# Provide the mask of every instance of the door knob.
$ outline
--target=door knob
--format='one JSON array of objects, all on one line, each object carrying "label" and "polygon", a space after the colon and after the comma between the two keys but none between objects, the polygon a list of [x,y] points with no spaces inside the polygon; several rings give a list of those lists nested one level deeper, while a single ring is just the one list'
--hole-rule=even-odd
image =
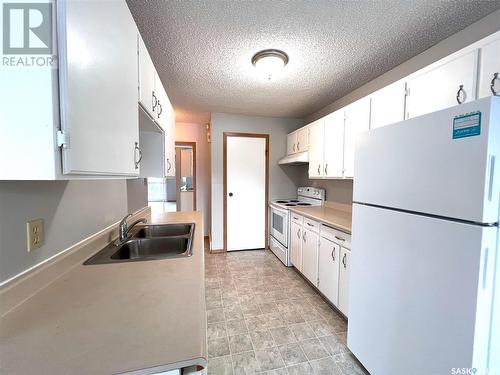
[{"label": "door knob", "polygon": [[229,196],[232,197],[233,195],[232,191],[231,193],[230,191]]}]

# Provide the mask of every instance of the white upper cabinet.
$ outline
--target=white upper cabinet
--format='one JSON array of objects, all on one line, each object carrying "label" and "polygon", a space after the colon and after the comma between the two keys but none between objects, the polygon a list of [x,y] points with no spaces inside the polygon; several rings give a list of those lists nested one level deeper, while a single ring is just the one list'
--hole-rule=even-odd
[{"label": "white upper cabinet", "polygon": [[432,112],[447,108],[462,103],[472,101],[476,99],[476,94],[478,51],[474,50],[450,60],[445,59],[445,61],[434,64],[409,78],[408,83],[409,92],[407,110],[407,118],[412,118]]},{"label": "white upper cabinet", "polygon": [[70,138],[69,145],[63,149],[63,172],[71,174],[138,176],[139,172],[139,156],[138,101],[137,78],[138,73],[137,50],[137,29],[125,1],[60,1],[57,8],[58,14],[59,77],[60,89],[61,126]]},{"label": "white upper cabinet", "polygon": [[323,173],[325,178],[339,178],[343,177],[344,145],[344,110],[339,110],[325,117],[324,122],[324,162]]},{"label": "white upper cabinet", "polygon": [[492,41],[481,48],[480,52],[481,58],[480,58],[479,81],[479,89],[478,96],[481,98],[493,95],[500,95],[500,37],[497,39]]},{"label": "white upper cabinet", "polygon": [[309,149],[309,129],[308,127],[304,127],[299,129],[296,131],[296,138],[297,142],[296,145],[297,152],[301,152],[306,151]]},{"label": "white upper cabinet", "polygon": [[156,71],[147,49],[141,36],[138,33],[138,52],[139,74],[139,102],[149,115],[154,118],[157,102],[157,98],[154,91],[155,89],[155,79]]},{"label": "white upper cabinet", "polygon": [[324,118],[316,121],[309,125],[309,178],[316,178],[323,177],[324,169],[323,170],[324,144]]},{"label": "white upper cabinet", "polygon": [[370,98],[364,98],[345,107],[344,154],[344,177],[350,178],[354,177],[354,164],[355,144],[357,136],[360,132],[369,130],[370,114]]},{"label": "white upper cabinet", "polygon": [[406,88],[406,84],[404,81],[400,81],[387,86],[370,95],[371,100],[370,121],[370,129],[374,129],[383,126],[405,120],[405,108]]},{"label": "white upper cabinet", "polygon": [[165,176],[170,177],[175,177],[176,173],[175,164],[175,127],[176,129],[175,121],[175,112],[169,101],[167,108],[163,108],[169,113],[166,115],[165,132]]},{"label": "white upper cabinet", "polygon": [[291,155],[297,152],[297,131],[296,131],[287,135],[287,155]]}]

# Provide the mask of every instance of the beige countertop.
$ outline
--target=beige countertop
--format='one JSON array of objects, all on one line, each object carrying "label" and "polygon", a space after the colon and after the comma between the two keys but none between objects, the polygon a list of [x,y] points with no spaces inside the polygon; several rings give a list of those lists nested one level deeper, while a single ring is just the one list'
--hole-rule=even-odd
[{"label": "beige countertop", "polygon": [[321,222],[340,230],[346,232],[351,233],[352,225],[352,212],[344,208],[343,209],[337,208],[330,206],[327,205],[323,206],[301,207],[291,207],[290,211]]},{"label": "beige countertop", "polygon": [[10,311],[0,319],[0,374],[113,374],[134,371],[147,374],[185,366],[198,365],[205,366],[207,357],[204,285],[204,261],[202,217],[200,212],[165,213],[151,218],[153,223],[185,223],[192,222],[196,223],[192,257],[116,264],[88,265],[77,264],[47,286]]}]

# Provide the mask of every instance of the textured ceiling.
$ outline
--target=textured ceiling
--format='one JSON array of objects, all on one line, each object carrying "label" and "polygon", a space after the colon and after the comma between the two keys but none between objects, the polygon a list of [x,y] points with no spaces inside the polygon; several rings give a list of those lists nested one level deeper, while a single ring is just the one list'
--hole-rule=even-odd
[{"label": "textured ceiling", "polygon": [[[288,1],[156,0],[127,0],[130,8],[168,94],[181,120],[188,121],[192,118],[200,118],[207,112],[222,112],[281,117],[303,117],[316,111],[497,9],[500,9],[500,1],[440,1],[436,0],[360,1]],[[258,75],[250,60],[257,51],[268,48],[277,48],[285,51],[290,57],[289,63],[278,78],[269,81]]]}]

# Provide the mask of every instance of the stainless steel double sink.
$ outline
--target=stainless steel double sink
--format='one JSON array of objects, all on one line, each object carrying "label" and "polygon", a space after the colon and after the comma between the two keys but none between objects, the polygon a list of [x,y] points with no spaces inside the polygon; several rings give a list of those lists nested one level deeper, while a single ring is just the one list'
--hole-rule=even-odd
[{"label": "stainless steel double sink", "polygon": [[192,256],[192,245],[195,226],[194,222],[185,224],[156,224],[139,226],[135,228],[126,240],[120,243],[112,242],[100,251],[84,262],[84,265],[103,264],[140,261],[187,257]]}]

